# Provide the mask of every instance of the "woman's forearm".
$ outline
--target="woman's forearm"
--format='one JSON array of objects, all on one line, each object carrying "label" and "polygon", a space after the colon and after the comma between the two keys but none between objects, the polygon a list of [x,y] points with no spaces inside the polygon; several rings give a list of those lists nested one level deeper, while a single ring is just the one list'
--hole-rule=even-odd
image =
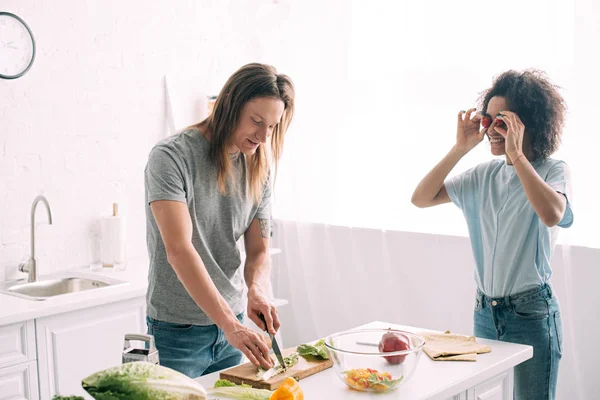
[{"label": "woman's forearm", "polygon": [[542,179],[525,156],[522,153],[511,157],[516,172],[520,180],[528,199],[537,215],[545,225],[551,227],[557,225],[561,220],[564,215],[566,208],[566,200],[565,196],[557,192]]},{"label": "woman's forearm", "polygon": [[465,151],[453,147],[445,157],[424,177],[415,190],[412,197],[412,203],[421,208],[433,206],[447,201],[450,199],[441,199],[440,195],[443,184],[449,173],[466,153]]}]

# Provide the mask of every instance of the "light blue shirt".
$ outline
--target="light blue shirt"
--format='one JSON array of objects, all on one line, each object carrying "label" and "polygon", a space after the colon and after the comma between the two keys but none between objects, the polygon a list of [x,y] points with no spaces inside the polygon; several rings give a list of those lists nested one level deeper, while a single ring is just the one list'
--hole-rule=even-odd
[{"label": "light blue shirt", "polygon": [[489,162],[483,163],[445,182],[446,189],[452,202],[462,210],[467,222],[470,239],[476,266],[475,279],[480,290],[489,297],[502,297],[515,294],[541,285],[549,281],[552,273],[550,262],[559,227],[567,228],[573,224],[573,214],[570,202],[571,197],[570,172],[566,163],[555,159],[537,160],[531,163],[539,175],[554,189],[567,197],[567,206],[564,216],[557,226],[549,228],[538,217],[528,199],[514,167],[503,160],[496,159]]}]

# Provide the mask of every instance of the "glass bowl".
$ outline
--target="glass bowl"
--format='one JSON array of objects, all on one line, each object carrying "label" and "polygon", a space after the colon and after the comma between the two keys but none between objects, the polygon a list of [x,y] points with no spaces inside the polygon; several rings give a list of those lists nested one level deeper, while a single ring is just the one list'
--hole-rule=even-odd
[{"label": "glass bowl", "polygon": [[[347,331],[331,335],[325,339],[325,344],[331,355],[334,369],[336,374],[346,385],[355,390],[371,392],[384,392],[394,390],[406,383],[414,371],[421,356],[425,340],[417,335],[402,330],[373,328]],[[380,351],[379,344],[384,338],[385,334],[385,347]],[[406,344],[399,344],[397,340],[400,340]]]}]

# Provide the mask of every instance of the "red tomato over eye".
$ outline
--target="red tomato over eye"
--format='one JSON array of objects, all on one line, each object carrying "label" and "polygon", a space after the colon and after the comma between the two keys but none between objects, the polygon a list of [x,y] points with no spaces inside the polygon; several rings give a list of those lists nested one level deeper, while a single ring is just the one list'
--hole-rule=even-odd
[{"label": "red tomato over eye", "polygon": [[495,122],[496,126],[503,129],[506,129],[506,125],[503,120],[496,118],[494,122]]},{"label": "red tomato over eye", "polygon": [[490,125],[491,127],[492,122],[491,118],[486,116],[482,118],[481,123],[484,128],[489,128]]}]

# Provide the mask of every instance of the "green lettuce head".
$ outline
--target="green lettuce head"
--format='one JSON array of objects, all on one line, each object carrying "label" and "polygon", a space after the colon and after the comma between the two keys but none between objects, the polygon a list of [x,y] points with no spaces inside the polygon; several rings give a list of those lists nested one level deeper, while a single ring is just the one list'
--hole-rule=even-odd
[{"label": "green lettuce head", "polygon": [[95,400],[205,400],[207,395],[206,391],[199,383],[184,375],[169,368],[146,362],[131,362],[97,372],[82,380],[82,386]]}]

